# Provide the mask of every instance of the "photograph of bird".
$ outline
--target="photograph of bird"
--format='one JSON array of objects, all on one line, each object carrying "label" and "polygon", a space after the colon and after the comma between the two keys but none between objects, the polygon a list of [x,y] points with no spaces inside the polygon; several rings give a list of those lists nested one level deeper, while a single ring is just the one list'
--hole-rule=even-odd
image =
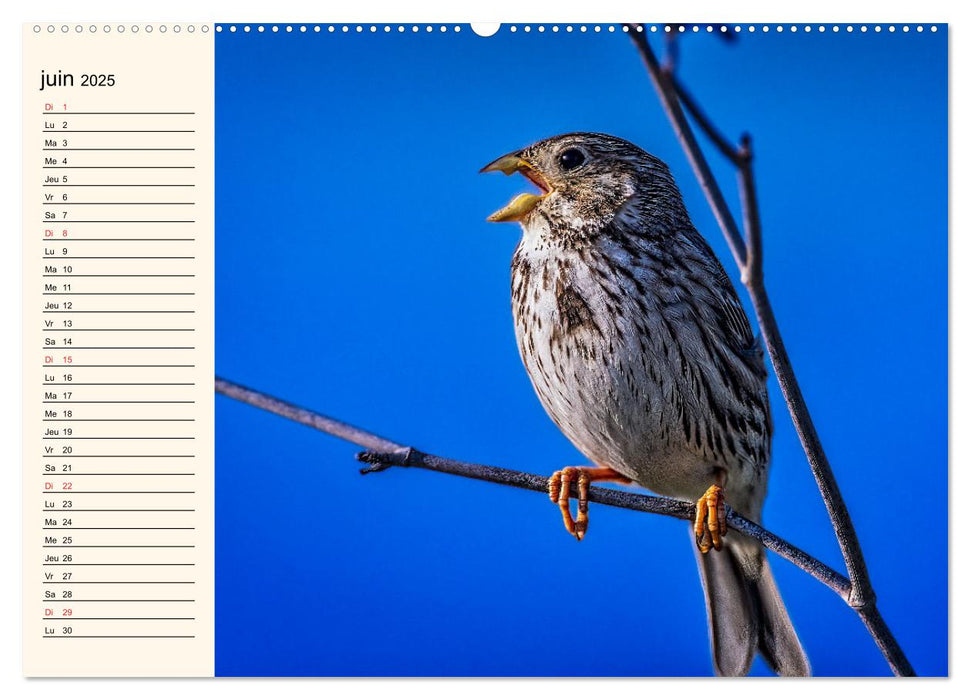
[{"label": "photograph of bird", "polygon": [[[717,674],[731,676],[748,674],[757,651],[778,675],[809,676],[810,667],[759,543],[738,533],[727,534],[725,504],[757,523],[766,497],[772,429],[762,350],[733,286],[709,245],[694,227],[667,164],[633,144],[606,134],[573,133],[551,137],[493,160],[481,172],[520,173],[540,189],[538,193],[522,194],[488,218],[494,222],[519,222],[523,232],[511,264],[512,311],[521,358],[543,407],[563,433],[595,466],[562,468],[550,478],[550,498],[559,505],[566,529],[580,541],[588,530],[587,488],[594,481],[632,483],[660,494],[698,503],[692,532],[707,605],[713,663]],[[576,518],[570,511],[569,497],[575,482],[579,501]]]}]

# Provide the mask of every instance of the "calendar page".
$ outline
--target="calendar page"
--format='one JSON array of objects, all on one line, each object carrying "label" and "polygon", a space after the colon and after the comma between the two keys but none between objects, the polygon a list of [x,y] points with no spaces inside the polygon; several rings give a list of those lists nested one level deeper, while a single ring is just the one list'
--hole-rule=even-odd
[{"label": "calendar page", "polygon": [[22,513],[22,672],[28,677],[599,677],[948,675],[948,24],[931,22],[838,24],[680,23],[376,24],[101,21],[32,21],[22,27]]}]

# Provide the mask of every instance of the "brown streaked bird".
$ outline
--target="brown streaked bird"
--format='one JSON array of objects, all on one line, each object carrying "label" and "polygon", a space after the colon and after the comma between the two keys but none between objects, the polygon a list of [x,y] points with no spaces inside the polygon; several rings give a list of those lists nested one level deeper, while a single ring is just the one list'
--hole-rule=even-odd
[{"label": "brown streaked bird", "polygon": [[[697,518],[691,529],[707,603],[713,661],[718,675],[747,675],[757,650],[778,675],[809,675],[810,668],[759,543],[738,533],[727,534],[724,503],[758,523],[767,489],[771,428],[763,354],[735,291],[713,251],[692,224],[679,191],[666,164],[627,141],[606,134],[572,133],[550,138],[501,157],[481,170],[522,174],[541,190],[537,194],[520,194],[488,220],[521,223],[522,236],[512,261],[512,307],[520,354],[539,399],[552,419],[595,467],[565,467],[550,479],[550,498],[559,505],[567,530],[581,540],[588,528],[586,492],[593,481],[633,482],[659,494],[697,502]],[[570,513],[569,492],[574,481],[580,498],[577,518]]]}]

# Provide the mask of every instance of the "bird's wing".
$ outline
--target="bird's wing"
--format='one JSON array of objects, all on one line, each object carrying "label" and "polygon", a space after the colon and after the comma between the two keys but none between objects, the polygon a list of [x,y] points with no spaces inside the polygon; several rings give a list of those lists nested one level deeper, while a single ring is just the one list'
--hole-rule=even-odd
[{"label": "bird's wing", "polygon": [[721,431],[724,444],[734,453],[762,466],[768,461],[769,440],[772,430],[766,385],[767,374],[760,341],[754,336],[751,325],[735,289],[714,253],[700,234],[693,230],[685,234],[686,273],[691,279],[690,288],[695,292],[684,300],[684,310],[695,325],[702,361],[710,370],[705,373],[710,389],[707,396],[707,406]]}]

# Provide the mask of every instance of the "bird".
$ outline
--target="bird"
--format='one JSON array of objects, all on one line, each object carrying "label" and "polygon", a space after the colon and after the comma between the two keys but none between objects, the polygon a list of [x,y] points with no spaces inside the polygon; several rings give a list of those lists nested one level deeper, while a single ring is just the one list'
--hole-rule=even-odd
[{"label": "bird", "polygon": [[[757,652],[777,675],[810,676],[810,665],[779,592],[760,542],[726,528],[726,503],[746,518],[759,523],[767,486],[772,429],[763,352],[731,281],[708,243],[694,226],[668,165],[632,143],[608,134],[575,132],[554,136],[497,158],[479,171],[522,175],[540,191],[520,194],[486,220],[521,224],[521,236],[511,261],[511,298],[516,341],[533,388],[551,420],[594,466],[560,468],[549,479],[549,497],[559,506],[566,529],[580,541],[589,529],[588,488],[593,481],[633,484],[662,495],[696,502],[696,516],[690,527],[706,601],[714,673],[724,676],[748,675]],[[577,516],[569,510],[573,483],[578,497]]]}]

